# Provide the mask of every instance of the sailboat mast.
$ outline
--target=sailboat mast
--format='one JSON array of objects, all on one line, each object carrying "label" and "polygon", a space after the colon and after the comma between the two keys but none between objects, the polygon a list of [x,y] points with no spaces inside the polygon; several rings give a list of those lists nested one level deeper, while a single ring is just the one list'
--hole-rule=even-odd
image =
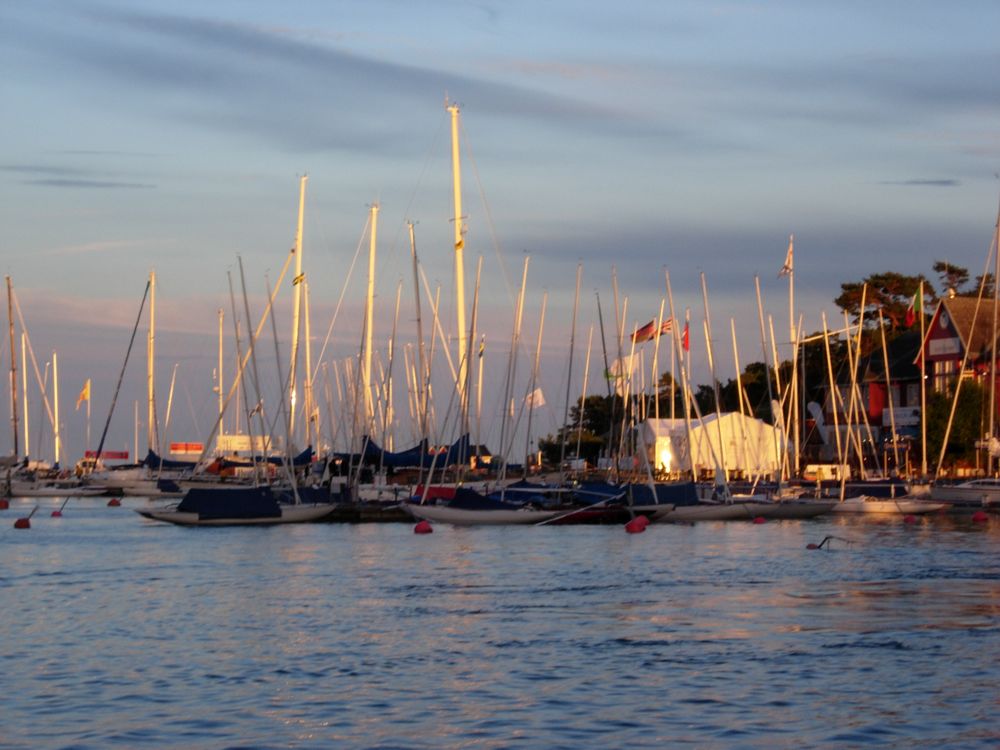
[{"label": "sailboat mast", "polygon": [[52,360],[53,365],[54,403],[53,407],[54,415],[54,461],[56,466],[58,466],[61,458],[61,443],[59,413],[59,382],[58,373],[57,354],[54,350]]},{"label": "sailboat mast", "polygon": [[990,353],[991,352],[988,431],[987,444],[987,476],[994,476],[994,456],[990,446],[995,437],[996,397],[996,381],[997,371],[996,362],[997,358],[996,345],[998,330],[998,304],[1000,304],[1000,284],[997,283],[997,279],[1000,274],[1000,244],[997,240],[997,231],[1000,227],[1000,211],[998,211],[997,221],[995,225],[994,242],[995,248],[993,310]]},{"label": "sailboat mast", "polygon": [[427,437],[427,430],[425,390],[426,369],[425,360],[425,346],[422,327],[422,316],[418,264],[418,260],[415,243],[414,224],[411,220],[407,222],[409,234],[414,280],[417,339],[417,355],[418,359],[417,374],[415,381],[415,389],[416,411],[420,439]]},{"label": "sailboat mast", "polygon": [[155,271],[150,271],[149,277],[150,293],[150,301],[149,326],[147,342],[147,448],[160,452],[157,438],[157,425],[155,405],[155,323],[155,296],[156,278]]},{"label": "sailboat mast", "polygon": [[[24,427],[24,444],[25,456],[30,456],[29,414],[27,377],[22,377],[22,384],[23,417]],[[26,373],[27,369],[26,338],[26,334],[23,330],[21,333],[21,353],[22,371]]]},{"label": "sailboat mast", "polygon": [[293,278],[293,312],[291,358],[289,381],[289,399],[290,407],[289,412],[288,431],[289,435],[294,434],[298,345],[300,322],[300,312],[303,275],[302,268],[302,243],[304,216],[304,205],[306,186],[308,175],[303,175],[300,179],[300,193],[294,251],[295,259],[295,274]]},{"label": "sailboat mast", "polygon": [[370,209],[370,239],[369,262],[367,286],[365,336],[362,375],[362,383],[364,391],[364,397],[366,430],[370,429],[370,423],[373,417],[373,408],[371,392],[371,371],[373,340],[373,314],[376,250],[378,203],[373,203]]},{"label": "sailboat mast", "polygon": [[446,102],[446,108],[451,117],[452,168],[453,176],[455,275],[458,350],[457,354],[459,365],[458,377],[460,402],[465,404],[466,373],[468,365],[466,356],[467,344],[467,334],[465,318],[464,259],[464,238],[465,230],[462,210],[460,153],[459,144],[459,116],[460,110],[457,104]]},{"label": "sailboat mast", "polygon": [[18,437],[17,390],[16,356],[14,355],[15,337],[12,300],[12,282],[10,276],[6,276],[7,297],[8,305],[8,318],[11,361],[9,384],[11,411],[13,448],[12,454],[15,458],[19,455]]},{"label": "sailboat mast", "polygon": [[[571,390],[577,319],[582,272],[582,264],[578,263],[577,268],[572,320],[567,369],[566,389],[564,402],[563,425],[568,424],[570,391]],[[560,477],[561,479],[565,461],[567,437],[565,427],[561,436],[560,457]]]},{"label": "sailboat mast", "polygon": [[217,375],[218,399],[219,427],[219,434],[225,434],[223,422],[224,422],[224,412],[225,406],[223,389],[224,385],[223,370],[223,335],[224,313],[223,308],[218,308],[218,352]]}]

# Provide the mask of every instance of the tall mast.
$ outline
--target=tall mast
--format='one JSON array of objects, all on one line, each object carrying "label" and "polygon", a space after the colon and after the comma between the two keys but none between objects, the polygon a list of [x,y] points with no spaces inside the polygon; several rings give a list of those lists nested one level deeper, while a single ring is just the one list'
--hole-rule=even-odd
[{"label": "tall mast", "polygon": [[13,449],[12,453],[15,458],[19,455],[18,437],[17,392],[17,377],[16,370],[15,341],[12,300],[12,282],[10,276],[6,276],[10,349],[10,374],[9,383],[12,427]]},{"label": "tall mast", "polygon": [[54,350],[52,359],[53,367],[54,399],[53,412],[54,410],[54,461],[56,466],[58,466],[61,458],[61,442],[59,416],[59,382],[58,373],[57,354]]},{"label": "tall mast", "polygon": [[465,399],[467,360],[466,354],[467,346],[467,334],[465,318],[464,261],[464,237],[465,231],[462,211],[459,136],[459,105],[446,102],[446,108],[451,117],[452,157],[454,212],[454,241],[458,352],[459,371],[458,376],[460,401],[464,404]]},{"label": "tall mast", "polygon": [[223,334],[224,312],[222,308],[218,308],[218,351],[217,376],[218,398],[219,424],[219,434],[225,434],[224,427],[224,417],[225,403],[223,389],[224,385],[223,370]]},{"label": "tall mast", "polygon": [[[309,294],[308,281],[304,284],[304,310],[305,360],[306,368],[304,381],[306,416],[306,446],[317,446],[319,438],[318,412],[315,408],[313,389],[313,381],[311,351],[311,340]],[[315,433],[315,443],[313,438]]]},{"label": "tall mast", "polygon": [[295,259],[295,274],[292,281],[294,291],[292,333],[291,360],[289,378],[289,400],[290,406],[288,424],[288,435],[294,434],[298,345],[300,322],[300,310],[303,275],[302,268],[302,244],[306,183],[308,179],[308,175],[303,175],[300,179],[300,194],[294,251]]},{"label": "tall mast", "polygon": [[149,325],[147,344],[147,447],[159,453],[159,447],[157,439],[157,425],[155,405],[155,382],[154,378],[155,362],[155,271],[151,271],[149,275],[150,295],[150,302]]},{"label": "tall mast", "polygon": [[367,430],[373,416],[373,408],[371,392],[371,370],[373,339],[373,311],[376,252],[378,203],[373,203],[370,209],[370,243],[366,303],[365,337],[362,379],[364,394],[366,428]]},{"label": "tall mast", "polygon": [[414,279],[417,338],[417,354],[418,360],[416,384],[416,409],[420,438],[427,438],[426,401],[425,395],[426,385],[425,347],[422,327],[422,318],[418,264],[418,260],[415,243],[414,225],[413,221],[407,221],[408,226]]},{"label": "tall mast", "polygon": [[789,320],[792,372],[789,388],[789,419],[792,429],[793,461],[794,476],[798,476],[800,472],[800,442],[799,421],[797,405],[798,395],[798,379],[795,370],[798,362],[797,351],[797,336],[794,312],[794,235],[790,235],[786,261],[787,274],[789,283]]},{"label": "tall mast", "polygon": [[[28,393],[27,377],[22,377],[22,384],[23,415],[24,429],[24,444],[25,456],[30,456],[30,447]],[[21,353],[22,371],[27,373],[26,332],[22,330],[21,335]],[[12,352],[12,359],[14,355]]]}]

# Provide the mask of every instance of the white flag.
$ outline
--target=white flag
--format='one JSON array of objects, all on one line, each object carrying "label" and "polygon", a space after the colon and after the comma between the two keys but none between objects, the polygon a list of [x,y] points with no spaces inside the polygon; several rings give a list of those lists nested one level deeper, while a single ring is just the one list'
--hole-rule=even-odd
[{"label": "white flag", "polygon": [[788,276],[793,273],[793,253],[794,235],[790,235],[789,245],[784,263],[778,274],[778,278]]},{"label": "white flag", "polygon": [[545,399],[541,388],[537,388],[525,397],[525,405],[530,408],[537,408],[545,405]]}]

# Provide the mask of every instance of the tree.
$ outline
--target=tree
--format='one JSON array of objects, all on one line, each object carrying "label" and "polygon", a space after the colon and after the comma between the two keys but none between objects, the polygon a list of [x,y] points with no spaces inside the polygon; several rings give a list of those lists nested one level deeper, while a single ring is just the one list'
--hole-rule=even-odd
[{"label": "tree", "polygon": [[[983,412],[986,390],[977,383],[966,382],[962,384],[945,455],[946,462],[951,463],[961,461],[970,463],[974,461],[976,452],[975,443],[983,435]],[[928,457],[933,466],[938,460],[954,398],[953,392],[945,393],[936,392],[928,395],[927,404],[927,441]]]},{"label": "tree", "polygon": [[[859,282],[841,283],[842,293],[834,300],[835,304],[850,315],[853,323],[857,324],[863,312],[867,329],[875,328],[878,324],[878,313],[880,308],[891,336],[904,327],[906,310],[923,281],[925,297],[934,298],[934,289],[922,274],[913,276],[889,271],[872,275]],[[860,308],[864,296],[864,310]]]},{"label": "tree", "polygon": [[933,265],[933,271],[938,275],[945,292],[949,289],[955,290],[956,294],[961,293],[963,288],[969,281],[969,273],[968,269],[954,265],[948,262],[938,260]]}]

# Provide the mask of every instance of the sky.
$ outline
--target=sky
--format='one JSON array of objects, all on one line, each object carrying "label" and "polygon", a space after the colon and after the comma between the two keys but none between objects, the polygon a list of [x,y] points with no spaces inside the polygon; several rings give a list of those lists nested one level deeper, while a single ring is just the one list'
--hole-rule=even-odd
[{"label": "sky", "polygon": [[[170,434],[176,440],[203,440],[211,426],[219,308],[232,326],[230,278],[241,308],[241,261],[252,315],[256,319],[294,241],[300,176],[308,175],[302,254],[310,295],[313,347],[319,349],[343,296],[324,359],[332,362],[358,355],[366,282],[369,205],[379,203],[375,335],[384,350],[393,325],[397,286],[402,290],[398,340],[415,340],[408,221],[412,219],[422,267],[432,288],[440,287],[442,323],[454,329],[451,151],[446,98],[460,106],[468,300],[478,259],[483,263],[480,303],[494,393],[501,390],[523,262],[529,260],[520,378],[530,373],[545,298],[540,379],[549,404],[536,415],[536,434],[561,425],[566,387],[581,389],[586,332],[598,323],[598,295],[607,326],[614,317],[614,277],[628,330],[658,315],[668,270],[676,309],[692,311],[696,381],[707,382],[703,273],[720,380],[734,376],[730,321],[734,320],[742,363],[762,359],[754,284],[759,274],[764,303],[779,332],[788,328],[788,283],[776,277],[795,234],[795,312],[808,332],[821,328],[821,313],[836,319],[840,284],[886,270],[932,276],[935,259],[982,272],[989,250],[1000,190],[1000,5],[994,2],[571,2],[227,1],[69,2],[0,0],[0,98],[4,120],[0,157],[0,240],[5,274],[10,276],[40,369],[57,353],[65,452],[78,457],[84,448],[84,416],[72,408],[84,379],[93,378],[92,447],[104,426],[149,272],[156,270],[156,379],[161,420],[172,371],[178,372]],[[133,406],[145,393],[145,319],[109,427],[106,446],[133,449]],[[276,307],[280,359],[290,351],[291,290],[282,289]],[[44,442],[40,399],[29,394],[31,431]],[[572,313],[577,264],[584,269],[575,338]],[[604,388],[592,372],[589,392]]]}]

